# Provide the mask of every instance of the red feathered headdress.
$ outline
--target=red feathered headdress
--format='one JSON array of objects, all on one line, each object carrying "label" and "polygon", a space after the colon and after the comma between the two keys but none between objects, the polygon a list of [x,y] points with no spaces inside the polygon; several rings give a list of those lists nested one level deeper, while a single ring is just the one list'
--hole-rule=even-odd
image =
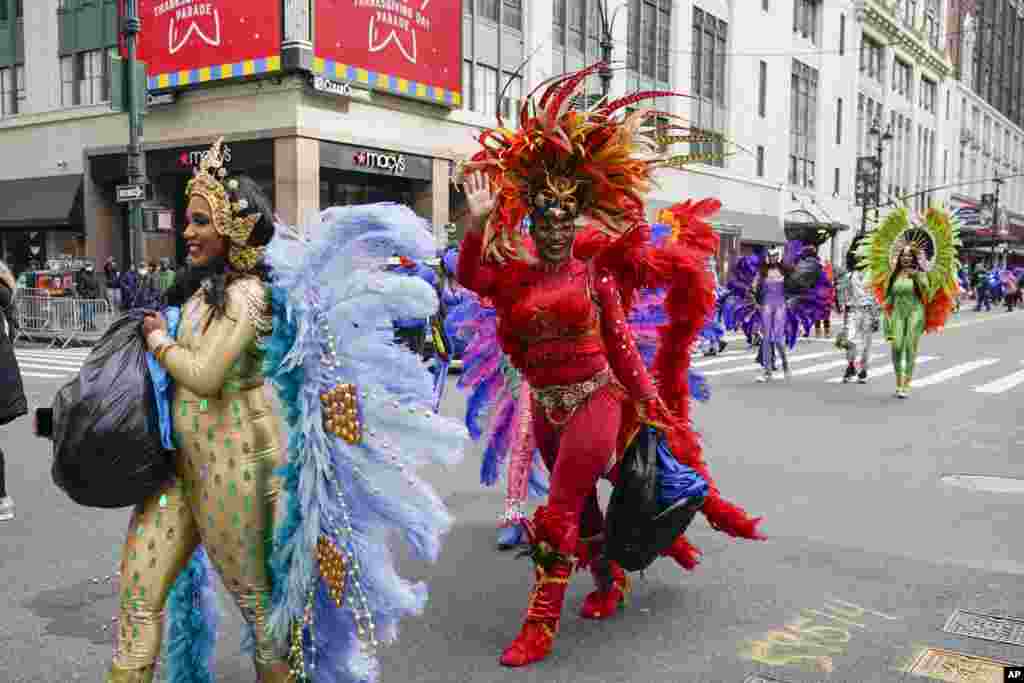
[{"label": "red feathered headdress", "polygon": [[497,128],[485,130],[478,139],[483,149],[459,167],[459,177],[478,170],[487,176],[497,191],[496,206],[484,234],[484,258],[501,262],[510,258],[530,258],[523,246],[522,222],[532,211],[535,197],[544,193],[557,195],[572,187],[572,209],[611,236],[622,235],[643,218],[643,197],[653,186],[652,172],[659,167],[680,168],[688,163],[710,159],[711,155],[671,155],[665,152],[669,145],[718,139],[714,134],[689,135],[688,126],[665,123],[679,118],[652,108],[618,116],[620,111],[646,99],[682,95],[671,91],[642,91],[608,102],[602,100],[587,110],[573,109],[573,99],[589,77],[606,65],[599,63],[576,72],[559,76],[542,84],[525,99],[516,131],[504,126],[499,116]]}]

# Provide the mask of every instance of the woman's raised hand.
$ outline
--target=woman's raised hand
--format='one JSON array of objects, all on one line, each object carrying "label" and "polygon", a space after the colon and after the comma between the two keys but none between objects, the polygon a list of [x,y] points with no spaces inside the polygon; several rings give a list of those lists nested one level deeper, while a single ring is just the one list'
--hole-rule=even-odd
[{"label": "woman's raised hand", "polygon": [[496,195],[488,178],[478,170],[467,176],[464,182],[464,189],[466,196],[469,213],[472,221],[471,229],[482,229],[496,204]]}]

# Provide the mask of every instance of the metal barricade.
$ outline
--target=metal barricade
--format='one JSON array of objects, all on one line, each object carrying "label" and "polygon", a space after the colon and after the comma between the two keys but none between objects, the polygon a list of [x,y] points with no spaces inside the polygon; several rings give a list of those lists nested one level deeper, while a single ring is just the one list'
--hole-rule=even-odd
[{"label": "metal barricade", "polygon": [[23,339],[35,340],[40,339],[52,339],[52,333],[50,329],[51,307],[52,298],[48,296],[25,295],[23,290],[18,290],[15,301],[18,317],[18,329],[13,342]]},{"label": "metal barricade", "polygon": [[59,345],[64,348],[77,341],[94,341],[100,338],[112,321],[113,315],[109,302],[102,299],[83,299],[28,295],[19,290],[15,299],[18,313],[18,330],[14,340],[49,341],[51,347]]},{"label": "metal barricade", "polygon": [[51,346],[59,345],[64,348],[77,341],[94,341],[100,338],[112,319],[112,312],[108,301],[101,299],[83,299],[69,298],[52,300],[50,323],[53,335]]}]

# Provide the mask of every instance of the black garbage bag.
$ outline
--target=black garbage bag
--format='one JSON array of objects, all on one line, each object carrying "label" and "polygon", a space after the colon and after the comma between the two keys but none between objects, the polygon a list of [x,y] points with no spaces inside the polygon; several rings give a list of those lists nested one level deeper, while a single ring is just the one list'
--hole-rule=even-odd
[{"label": "black garbage bag", "polygon": [[114,322],[85,360],[77,377],[60,389],[54,400],[52,414],[52,434],[54,446],[53,480],[75,502],[88,507],[117,508],[138,504],[158,490],[172,476],[172,459],[161,443],[155,394],[146,359],[146,346],[140,329],[145,310],[134,310]]},{"label": "black garbage bag", "polygon": [[620,465],[619,478],[611,497],[606,516],[606,552],[608,559],[616,561],[627,571],[643,571],[685,531],[702,505],[707,491],[707,483],[691,469],[679,463],[672,454],[663,435],[655,427],[642,428],[627,448]]}]

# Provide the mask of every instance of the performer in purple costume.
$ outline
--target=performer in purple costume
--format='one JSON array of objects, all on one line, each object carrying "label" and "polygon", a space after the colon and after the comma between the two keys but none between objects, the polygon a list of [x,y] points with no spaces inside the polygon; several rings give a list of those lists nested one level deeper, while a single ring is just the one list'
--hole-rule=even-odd
[{"label": "performer in purple costume", "polygon": [[777,353],[786,379],[790,379],[790,371],[786,351],[786,326],[787,316],[786,309],[785,278],[790,268],[782,260],[780,250],[772,249],[762,263],[754,287],[757,299],[759,303],[762,326],[762,342],[758,356],[758,361],[764,369],[764,373],[756,381],[763,382],[772,381],[773,371],[777,369],[776,356]]}]

